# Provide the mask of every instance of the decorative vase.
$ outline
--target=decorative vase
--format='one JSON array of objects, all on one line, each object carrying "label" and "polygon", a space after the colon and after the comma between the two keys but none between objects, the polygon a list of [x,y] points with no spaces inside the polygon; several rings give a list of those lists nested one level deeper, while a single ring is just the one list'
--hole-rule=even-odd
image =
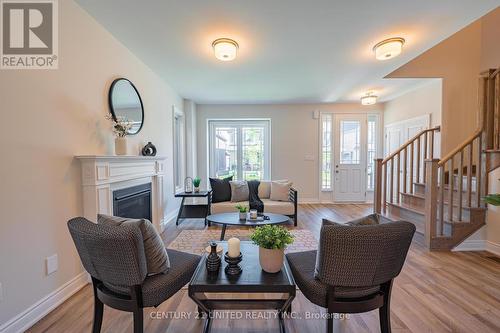
[{"label": "decorative vase", "polygon": [[284,259],[284,249],[266,249],[262,247],[259,247],[259,261],[262,268],[265,272],[270,273],[276,273],[280,271],[283,265]]},{"label": "decorative vase", "polygon": [[148,144],[144,146],[141,152],[143,156],[156,156],[157,150],[155,146],[150,142],[148,142]]},{"label": "decorative vase", "polygon": [[217,243],[213,242],[210,242],[210,246],[211,250],[209,255],[207,256],[206,263],[206,268],[208,272],[218,272],[221,265],[221,259],[219,255],[217,253]]},{"label": "decorative vase", "polygon": [[200,192],[200,187],[198,186],[199,187],[194,187],[194,192],[196,193]]},{"label": "decorative vase", "polygon": [[247,214],[245,211],[244,213],[240,212],[239,215],[239,219],[242,220],[246,220],[247,218]]},{"label": "decorative vase", "polygon": [[115,140],[115,154],[118,155],[127,155],[127,138],[125,137],[116,137]]}]

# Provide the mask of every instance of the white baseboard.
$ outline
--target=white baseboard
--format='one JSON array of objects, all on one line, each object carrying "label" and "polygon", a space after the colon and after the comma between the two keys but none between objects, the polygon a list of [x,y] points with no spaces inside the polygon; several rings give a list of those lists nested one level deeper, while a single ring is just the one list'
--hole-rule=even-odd
[{"label": "white baseboard", "polygon": [[174,210],[166,215],[160,224],[160,233],[162,233],[165,229],[166,225],[171,222],[175,221],[176,217],[177,219],[178,210]]},{"label": "white baseboard", "polygon": [[319,202],[318,198],[302,198],[299,196],[298,204],[315,204],[319,203]]},{"label": "white baseboard", "polygon": [[490,252],[498,256],[500,256],[500,244],[489,241],[487,241],[486,246],[486,251]]},{"label": "white baseboard", "polygon": [[485,240],[466,240],[460,244],[453,249],[451,250],[454,251],[487,251],[494,254],[498,256],[500,256],[500,244]]},{"label": "white baseboard", "polygon": [[454,252],[469,251],[482,251],[486,250],[486,240],[465,240],[457,246],[451,250]]},{"label": "white baseboard", "polygon": [[77,292],[87,284],[88,284],[87,276],[87,272],[83,272],[78,275],[60,287],[37,302],[24,311],[0,326],[0,333],[14,333],[23,332],[29,328],[66,300]]}]

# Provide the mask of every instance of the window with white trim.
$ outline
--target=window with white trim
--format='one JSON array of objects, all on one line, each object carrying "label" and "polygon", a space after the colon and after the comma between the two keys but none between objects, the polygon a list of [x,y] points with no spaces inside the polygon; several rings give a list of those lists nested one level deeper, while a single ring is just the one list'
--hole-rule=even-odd
[{"label": "window with white trim", "polygon": [[208,160],[209,162],[209,176],[215,178],[224,178],[233,176],[233,179],[246,180],[255,180],[270,179],[270,120],[209,120],[208,126],[209,144]]},{"label": "window with white trim", "polygon": [[182,192],[184,188],[185,166],[185,124],[184,113],[180,110],[173,106],[173,149],[174,185],[176,193]]},{"label": "window with white trim", "polygon": [[333,114],[321,114],[322,123],[322,135],[321,158],[322,163],[321,166],[321,189],[325,191],[332,190],[332,130]]}]

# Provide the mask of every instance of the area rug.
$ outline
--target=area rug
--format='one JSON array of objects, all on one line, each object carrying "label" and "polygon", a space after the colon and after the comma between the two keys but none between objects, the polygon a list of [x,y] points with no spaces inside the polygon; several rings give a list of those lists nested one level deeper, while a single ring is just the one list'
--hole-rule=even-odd
[{"label": "area rug", "polygon": [[[202,254],[209,242],[213,240],[218,241],[220,237],[221,229],[206,229],[204,230],[183,230],[180,233],[168,247],[169,248],[195,254]],[[300,229],[298,230],[290,230],[294,236],[294,243],[286,249],[286,253],[313,250],[317,250],[317,241],[313,235],[309,230]],[[226,240],[232,237],[236,237],[243,241],[244,240],[248,240],[252,229],[227,228],[225,236],[225,240]]]}]

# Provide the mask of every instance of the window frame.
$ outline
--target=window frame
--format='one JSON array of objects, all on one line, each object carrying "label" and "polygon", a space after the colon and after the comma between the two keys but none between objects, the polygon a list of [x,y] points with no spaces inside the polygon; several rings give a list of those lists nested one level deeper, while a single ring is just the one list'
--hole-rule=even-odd
[{"label": "window frame", "polygon": [[[174,194],[176,194],[184,191],[184,181],[186,174],[186,158],[185,135],[185,116],[183,111],[174,106],[173,105],[172,116],[173,150],[172,156],[173,166],[173,180]],[[179,118],[181,122],[179,134],[176,124]],[[177,184],[178,177],[180,181],[180,184]],[[178,164],[179,160],[181,162]],[[179,150],[176,148],[180,148]]]},{"label": "window frame", "polygon": [[238,139],[237,146],[237,158],[238,164],[236,176],[239,181],[242,174],[242,137],[241,128],[247,126],[252,126],[252,124],[256,126],[263,126],[264,130],[264,140],[263,173],[264,175],[261,180],[271,180],[271,144],[272,140],[271,133],[271,119],[267,118],[244,118],[228,119],[207,119],[207,178],[212,178],[216,177],[215,172],[215,160],[211,157],[215,155],[215,129],[218,127],[236,127]]}]

